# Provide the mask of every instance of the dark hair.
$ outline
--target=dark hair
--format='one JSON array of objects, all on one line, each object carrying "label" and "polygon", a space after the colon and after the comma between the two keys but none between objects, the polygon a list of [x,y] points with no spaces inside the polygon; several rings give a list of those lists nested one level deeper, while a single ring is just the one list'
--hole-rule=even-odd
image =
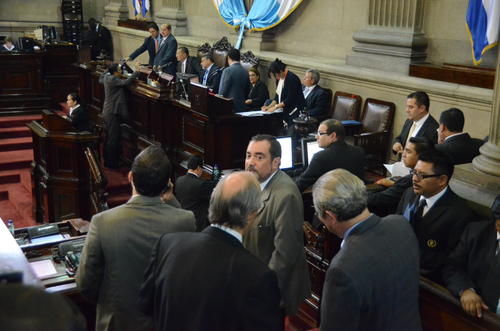
[{"label": "dark hair", "polygon": [[192,155],[188,160],[188,161],[187,165],[188,169],[195,170],[199,167],[203,167],[204,162],[202,157],[197,155]]},{"label": "dark hair", "polygon": [[158,196],[167,188],[169,179],[172,171],[172,166],[165,152],[159,146],[149,146],[136,156],[132,164],[131,170],[132,174],[134,187],[139,194],[151,197]]},{"label": "dark hair", "polygon": [[73,92],[68,94],[72,100],[76,101],[77,104],[81,104],[81,99],[77,93],[75,92]]},{"label": "dark hair", "polygon": [[429,108],[430,104],[429,97],[426,92],[421,91],[417,91],[408,95],[407,98],[408,99],[414,98],[416,101],[417,106],[419,106],[424,105],[425,107],[427,112],[429,112]]},{"label": "dark hair", "polygon": [[13,38],[9,36],[7,36],[4,40],[5,44],[6,43],[8,42],[13,43]]},{"label": "dark hair", "polygon": [[113,74],[118,71],[119,67],[118,63],[112,63],[108,68],[108,73]]},{"label": "dark hair", "polygon": [[428,138],[424,137],[411,137],[409,140],[410,144],[411,143],[415,146],[415,150],[417,154],[420,154],[424,152],[429,150],[434,149],[434,145]]},{"label": "dark hair", "polygon": [[345,129],[343,125],[340,121],[333,119],[328,119],[323,121],[319,124],[325,125],[327,128],[327,134],[329,135],[334,132],[335,132],[338,140],[343,140],[345,136]]},{"label": "dark hair", "polygon": [[277,157],[281,157],[281,146],[280,144],[274,136],[266,134],[260,134],[253,136],[250,141],[253,142],[264,141],[268,141],[270,144],[270,151],[271,159],[273,159]]},{"label": "dark hair", "polygon": [[462,132],[463,130],[465,120],[463,113],[460,109],[456,108],[451,108],[442,112],[440,115],[439,123],[444,125],[449,131],[454,132]]},{"label": "dark hair", "polygon": [[248,69],[249,72],[253,72],[260,80],[260,74],[258,70],[254,67],[252,67]]},{"label": "dark hair", "polygon": [[89,18],[88,23],[89,27],[96,27],[94,26],[98,23],[97,22],[95,18]]},{"label": "dark hair", "polygon": [[148,24],[147,27],[148,31],[151,27],[152,28],[158,32],[159,31],[159,27],[158,26],[155,22],[152,22]]},{"label": "dark hair", "polygon": [[209,60],[213,63],[214,63],[214,59],[212,54],[210,53],[205,53],[201,55],[202,60],[204,58]]},{"label": "dark hair", "polygon": [[453,164],[447,155],[443,152],[432,149],[419,154],[419,161],[427,162],[432,164],[432,169],[435,174],[445,175],[448,177],[448,181],[450,180],[454,172],[454,168]]},{"label": "dark hair", "polygon": [[189,56],[189,51],[187,47],[179,47],[178,49],[180,50],[188,56]]},{"label": "dark hair", "polygon": [[277,74],[284,71],[286,68],[286,64],[285,64],[280,60],[277,57],[272,63],[271,61],[268,72],[268,77],[271,77],[271,74]]},{"label": "dark hair", "polygon": [[231,48],[228,53],[228,57],[234,61],[240,61],[240,59],[241,55],[239,50],[235,48]]}]

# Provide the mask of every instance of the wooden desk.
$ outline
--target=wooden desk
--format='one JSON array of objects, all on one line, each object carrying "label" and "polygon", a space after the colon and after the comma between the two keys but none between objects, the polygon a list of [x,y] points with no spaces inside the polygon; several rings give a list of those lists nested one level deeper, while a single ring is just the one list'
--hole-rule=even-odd
[{"label": "wooden desk", "polygon": [[74,132],[70,123],[55,113],[44,111],[42,121],[34,121],[27,125],[32,132],[34,152],[34,161],[32,167],[34,187],[33,191],[36,204],[36,222],[57,222],[65,219],[78,218],[90,219],[91,206],[90,201],[90,180],[89,170],[84,151],[87,146],[97,146],[98,136],[85,132]]},{"label": "wooden desk", "polygon": [[[246,147],[251,137],[258,133],[278,134],[282,127],[281,114],[274,114],[258,117],[245,117],[232,113],[232,101],[206,93],[202,104],[192,99],[193,107],[190,102],[174,100],[174,86],[153,87],[147,84],[143,78],[138,80],[128,87],[129,97],[129,110],[131,117],[130,122],[122,125],[122,136],[125,160],[130,162],[141,149],[150,144],[160,144],[166,151],[177,170],[181,170],[180,164],[191,155],[195,154],[203,156],[207,164],[212,165],[218,164],[221,169],[242,168]],[[103,86],[98,83],[99,76],[104,71],[93,65],[79,65],[80,93],[89,107],[99,118],[104,99]]]}]

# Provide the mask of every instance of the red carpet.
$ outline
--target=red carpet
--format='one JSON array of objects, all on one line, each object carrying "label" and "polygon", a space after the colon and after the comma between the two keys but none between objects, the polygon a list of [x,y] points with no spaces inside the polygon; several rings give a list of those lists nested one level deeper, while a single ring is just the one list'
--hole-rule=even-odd
[{"label": "red carpet", "polygon": [[35,120],[41,119],[41,115],[31,115],[29,116],[20,116],[0,117],[0,216],[5,223],[12,218],[16,227],[22,227],[31,226],[36,224],[34,217],[33,210],[31,175],[31,163],[33,159],[33,151],[31,134],[25,124]]}]

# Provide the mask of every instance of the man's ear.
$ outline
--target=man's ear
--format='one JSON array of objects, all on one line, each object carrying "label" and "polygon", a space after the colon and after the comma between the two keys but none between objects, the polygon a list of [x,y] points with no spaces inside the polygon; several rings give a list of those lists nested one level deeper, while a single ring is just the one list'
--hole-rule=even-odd
[{"label": "man's ear", "polygon": [[335,214],[331,211],[330,210],[326,210],[324,213],[324,218],[328,219],[328,221],[332,221],[337,222],[337,218],[336,214]]},{"label": "man's ear", "polygon": [[281,162],[281,157],[275,157],[272,161],[272,167],[273,171],[278,170],[280,166]]},{"label": "man's ear", "polygon": [[330,137],[334,143],[337,139],[337,135],[336,132],[332,132],[330,135]]},{"label": "man's ear", "polygon": [[128,177],[129,182],[132,183],[133,181],[133,176],[131,171],[129,171],[128,174],[127,179]]}]

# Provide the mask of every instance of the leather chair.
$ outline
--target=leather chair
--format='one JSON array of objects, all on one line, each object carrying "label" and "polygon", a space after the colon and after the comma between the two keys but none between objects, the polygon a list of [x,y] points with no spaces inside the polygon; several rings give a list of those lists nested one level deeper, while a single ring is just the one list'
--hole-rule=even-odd
[{"label": "leather chair", "polygon": [[354,145],[360,146],[364,148],[365,152],[366,163],[369,170],[381,170],[380,173],[385,175],[385,169],[382,164],[386,162],[390,147],[389,144],[390,132],[392,127],[395,110],[395,103],[369,98],[365,100],[361,121],[362,124],[360,133],[353,136]]},{"label": "leather chair", "polygon": [[232,46],[229,42],[227,38],[228,37],[223,37],[218,41],[213,44],[212,50],[214,59],[214,63],[220,68],[227,67],[228,65],[227,59],[227,55]]},{"label": "leather chair", "polygon": [[251,52],[250,50],[246,52],[241,54],[241,60],[240,62],[243,67],[248,71],[252,67],[257,69],[260,61],[260,59],[254,55],[252,51]]},{"label": "leather chair", "polygon": [[337,91],[334,96],[331,111],[330,118],[336,119],[340,121],[347,120],[353,120],[357,121],[359,117],[359,113],[361,108],[362,98],[358,95]]}]

